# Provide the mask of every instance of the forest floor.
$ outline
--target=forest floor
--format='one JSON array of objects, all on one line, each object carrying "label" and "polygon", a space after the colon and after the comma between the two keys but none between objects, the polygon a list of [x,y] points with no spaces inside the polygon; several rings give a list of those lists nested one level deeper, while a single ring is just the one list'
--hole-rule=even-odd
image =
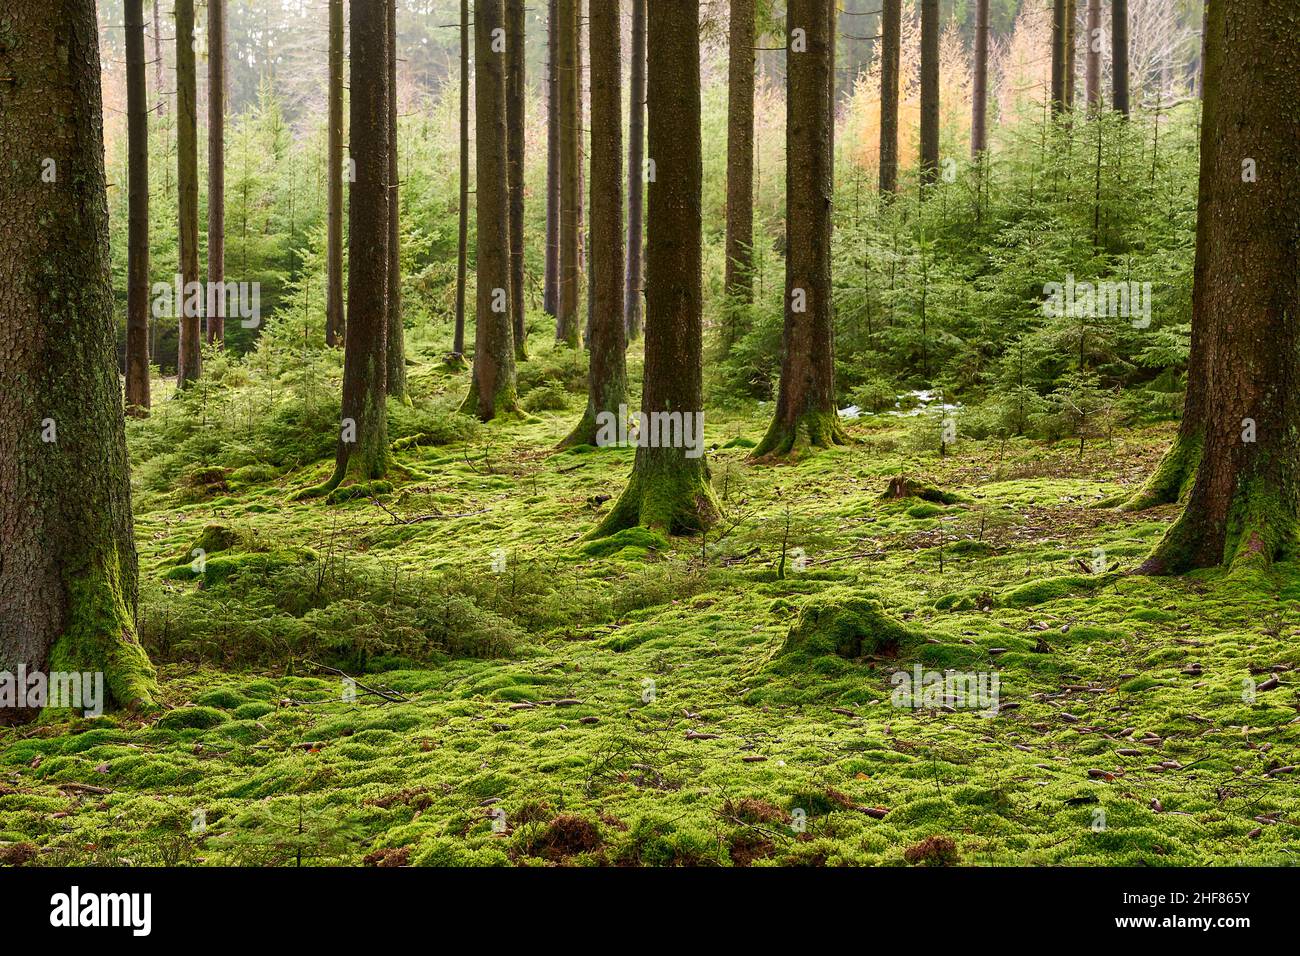
[{"label": "forest floor", "polygon": [[[220,648],[201,663],[161,663],[162,713],[61,718],[0,732],[0,860],[55,864],[263,863],[416,864],[1069,864],[1291,864],[1300,815],[1295,773],[1300,706],[1289,669],[1300,663],[1300,567],[1280,563],[1266,581],[1206,572],[1175,580],[1126,577],[1175,515],[1175,507],[1128,515],[1097,504],[1136,486],[1157,462],[1173,427],[1121,431],[1088,444],[961,440],[942,459],[911,418],[882,415],[847,423],[858,443],[778,466],[747,461],[772,406],[708,414],[711,472],[728,519],[704,541],[633,531],[597,545],[582,541],[630,472],[632,449],[552,451],[580,411],[581,396],[569,395],[568,406],[486,426],[471,440],[400,451],[396,458],[415,474],[374,499],[296,502],[291,493],[325,476],[328,462],[195,494],[136,494],[142,587],[165,603],[206,588],[214,614],[242,615],[240,586],[269,566],[239,558],[287,554],[313,568],[348,560],[392,571],[394,590],[411,573],[473,573],[485,588],[522,589],[536,623],[496,656],[368,666],[349,701],[341,678],[304,660],[268,667],[219,666]],[[894,706],[892,675],[915,667],[999,675],[999,710]],[[214,523],[237,533],[198,578],[183,563]],[[953,503],[882,497],[890,478],[904,473],[953,495]],[[330,607],[384,629],[383,607],[344,592]],[[413,386],[451,393],[464,382],[431,365],[413,372]],[[866,596],[901,626],[902,640],[878,642],[879,621]],[[1281,685],[1249,694],[1275,672]],[[777,570],[789,526],[784,578]]]}]

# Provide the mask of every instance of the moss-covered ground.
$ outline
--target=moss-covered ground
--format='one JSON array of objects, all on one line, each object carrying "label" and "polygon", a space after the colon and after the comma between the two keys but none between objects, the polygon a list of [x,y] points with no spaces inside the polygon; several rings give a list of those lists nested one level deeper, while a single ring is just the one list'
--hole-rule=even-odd
[{"label": "moss-covered ground", "polygon": [[[941,458],[915,420],[885,416],[846,423],[855,444],[819,451],[786,466],[749,462],[772,406],[708,413],[711,477],[726,519],[706,537],[668,539],[637,528],[597,542],[583,539],[624,487],[632,449],[553,449],[582,411],[582,395],[540,382],[550,394],[525,415],[425,441],[397,427],[394,458],[414,475],[326,501],[293,498],[329,474],[329,435],[316,461],[233,464],[224,445],[175,483],[158,482],[158,450],[144,451],[162,412],[133,432],[144,642],[158,665],[162,711],[147,716],[50,714],[39,724],[0,730],[0,860],[44,864],[847,864],[1282,864],[1292,862],[1300,815],[1296,773],[1300,712],[1291,668],[1300,662],[1300,567],[1281,562],[1266,579],[1211,572],[1162,580],[1126,576],[1159,539],[1178,507],[1135,513],[1097,506],[1140,488],[1174,433],[1173,425],[1124,432],[1090,445],[959,441]],[[917,666],[999,674],[1000,711],[895,708],[890,674]],[[465,378],[430,360],[411,369],[412,393],[453,408]],[[899,474],[952,495],[953,504],[885,494]],[[224,399],[238,409],[254,386],[234,383]]]}]

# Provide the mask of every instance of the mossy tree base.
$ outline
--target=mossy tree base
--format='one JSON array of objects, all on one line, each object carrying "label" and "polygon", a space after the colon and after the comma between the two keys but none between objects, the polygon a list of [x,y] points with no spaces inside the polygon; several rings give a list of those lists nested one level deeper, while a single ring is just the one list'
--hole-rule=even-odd
[{"label": "mossy tree base", "polygon": [[628,485],[610,512],[597,528],[586,536],[587,541],[602,538],[632,527],[642,526],[673,535],[685,535],[701,533],[713,525],[722,514],[710,483],[707,467],[701,464],[676,470],[661,469],[644,473],[639,470],[634,471]]},{"label": "mossy tree base", "polygon": [[781,421],[780,417],[773,420],[765,436],[750,456],[755,460],[763,459],[770,460],[799,457],[817,449],[851,444],[852,440],[843,427],[835,411],[805,413],[792,422]]},{"label": "mossy tree base", "polygon": [[[1134,573],[1153,576],[1181,574],[1201,568],[1223,566],[1233,573],[1270,570],[1272,562],[1292,550],[1299,529],[1293,498],[1280,494],[1260,478],[1248,482],[1233,498],[1225,522],[1216,522],[1197,501],[1193,500],[1150,555]],[[1225,527],[1225,532],[1218,534],[1214,533],[1215,526]]]},{"label": "mossy tree base", "polygon": [[1201,436],[1184,434],[1181,430],[1156,469],[1138,491],[1119,506],[1122,511],[1137,512],[1164,505],[1176,503],[1185,497],[1193,484],[1201,457],[1203,442]]}]

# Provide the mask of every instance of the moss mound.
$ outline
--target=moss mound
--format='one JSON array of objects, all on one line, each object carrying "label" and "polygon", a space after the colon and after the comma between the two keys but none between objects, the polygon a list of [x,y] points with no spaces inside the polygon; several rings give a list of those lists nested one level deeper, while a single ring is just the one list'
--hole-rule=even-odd
[{"label": "moss mound", "polygon": [[579,549],[584,556],[597,558],[615,555],[622,557],[645,556],[653,551],[662,552],[670,549],[670,544],[666,537],[657,531],[641,526],[634,526],[618,532],[608,537],[585,542]]},{"label": "moss mound", "polygon": [[833,588],[806,600],[795,624],[790,629],[781,652],[783,656],[819,657],[833,655],[849,659],[878,655],[894,656],[905,647],[921,643],[923,638],[886,614],[879,601],[860,591],[848,588]]}]

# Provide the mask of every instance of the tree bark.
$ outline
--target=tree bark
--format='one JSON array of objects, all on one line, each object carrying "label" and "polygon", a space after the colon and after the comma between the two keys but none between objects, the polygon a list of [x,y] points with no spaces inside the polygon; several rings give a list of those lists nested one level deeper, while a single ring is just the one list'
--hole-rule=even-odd
[{"label": "tree bark", "polygon": [[160,116],[166,113],[166,105],[164,81],[164,68],[162,51],[161,24],[159,5],[159,0],[153,0],[152,11],[155,81],[155,95],[157,102],[157,109]]},{"label": "tree bark", "polygon": [[901,0],[882,0],[881,93],[879,167],[880,192],[888,197],[897,191],[901,23]]},{"label": "tree bark", "polygon": [[560,119],[561,111],[559,101],[559,19],[558,0],[548,0],[547,79],[547,191],[544,282],[543,291],[543,311],[553,317],[558,317],[559,253],[560,245]]},{"label": "tree bark", "polygon": [[[207,257],[209,289],[223,290],[225,278],[224,259],[224,151],[226,46],[225,0],[207,0],[208,6],[208,237]],[[214,294],[209,297],[206,324],[206,342],[224,344],[225,294]]]},{"label": "tree bark", "polygon": [[[62,3],[19,3],[6,8],[0,52],[0,97],[0,206],[6,218],[0,233],[0,524],[0,671],[102,672],[108,705],[150,707],[158,693],[153,670],[136,637],[137,573],[110,270],[97,18],[93,0],[66,0]],[[36,716],[34,708],[6,710],[0,720],[12,722]]]},{"label": "tree bark", "polygon": [[1085,96],[1089,112],[1099,112],[1103,105],[1101,89],[1101,0],[1087,0],[1085,79]]},{"label": "tree bark", "polygon": [[335,347],[342,341],[344,329],[343,271],[343,101],[344,23],[343,0],[329,0],[328,106],[327,263],[327,311],[325,336],[328,347]]},{"label": "tree bark", "polygon": [[974,53],[974,71],[972,87],[972,126],[971,141],[972,157],[977,158],[987,147],[987,95],[988,73],[989,9],[989,0],[977,0]]},{"label": "tree bark", "polygon": [[643,227],[645,105],[646,93],[646,4],[649,0],[631,0],[632,8],[629,125],[627,251],[624,314],[627,340],[639,339],[642,331],[643,309]]},{"label": "tree bark", "polygon": [[[1295,263],[1300,243],[1300,128],[1294,121],[1294,104],[1300,101],[1300,13],[1265,0],[1210,5],[1193,302],[1193,349],[1203,353],[1188,373],[1201,379],[1202,446],[1186,508],[1141,570],[1148,573],[1174,573],[1217,565],[1263,569],[1293,545],[1300,502],[1300,380],[1295,357],[1300,346],[1300,276]],[[1243,263],[1248,263],[1250,281],[1243,281]]]},{"label": "tree bark", "polygon": [[525,0],[506,0],[507,42],[507,116],[511,279],[511,301],[515,352],[518,360],[526,360],[526,311],[524,299],[525,281],[524,257],[525,253],[524,232],[525,199],[524,195],[526,58],[525,43]]},{"label": "tree bark", "polygon": [[1130,114],[1129,68],[1128,7],[1127,0],[1112,0],[1112,108],[1126,117]]},{"label": "tree bark", "polygon": [[732,0],[729,39],[727,194],[725,252],[726,259],[724,288],[727,298],[722,338],[723,354],[729,351],[739,335],[738,313],[753,300],[752,270],[754,131],[755,49],[756,36],[754,0]]},{"label": "tree bark", "polygon": [[1066,87],[1066,46],[1068,33],[1066,24],[1067,8],[1067,0],[1053,0],[1052,17],[1052,33],[1050,102],[1052,116],[1058,115],[1065,109]]},{"label": "tree bark", "polygon": [[[648,3],[648,154],[656,161],[656,175],[648,190],[645,355],[641,410],[648,423],[651,415],[678,412],[702,420],[702,165],[699,3]],[[706,530],[719,516],[700,436],[700,455],[689,458],[691,450],[671,441],[638,445],[632,475],[620,499],[592,536],[605,536],[638,524],[675,534]]]},{"label": "tree bark", "polygon": [[937,179],[939,160],[939,84],[940,80],[939,57],[940,6],[938,0],[920,0],[921,10],[921,78],[920,179],[922,186],[933,183]]},{"label": "tree bark", "polygon": [[577,312],[579,295],[580,213],[581,200],[579,175],[580,153],[580,89],[577,53],[579,33],[577,0],[557,0],[558,56],[558,84],[560,159],[559,269],[558,274],[556,340],[575,348],[580,344]]},{"label": "tree bark", "polygon": [[179,266],[185,292],[177,306],[179,326],[177,385],[182,389],[198,379],[201,371],[201,320],[203,295],[191,293],[199,287],[198,228],[197,118],[196,113],[196,69],[194,47],[194,0],[176,0],[177,124]]},{"label": "tree bark", "polygon": [[135,415],[145,415],[150,406],[150,339],[148,111],[146,84],[143,8],[141,0],[125,0],[125,45],[127,80],[128,146],[128,288],[125,400],[128,412]]},{"label": "tree bark", "polygon": [[400,207],[397,133],[398,125],[396,0],[387,0],[386,21],[387,38],[388,164],[388,263],[386,277],[387,284],[386,381],[387,395],[402,400],[407,400],[406,365],[401,300],[400,231]]},{"label": "tree bark", "polygon": [[1066,0],[1065,29],[1065,72],[1064,105],[1067,110],[1073,110],[1075,101],[1077,45],[1077,0]]},{"label": "tree bark", "polygon": [[469,0],[460,0],[460,35],[461,47],[460,70],[460,125],[458,257],[454,336],[452,354],[458,360],[463,356],[465,339],[465,308],[467,273],[469,167]]},{"label": "tree bark", "polygon": [[624,268],[622,206],[622,108],[620,22],[618,3],[596,1],[592,6],[589,20],[591,77],[591,120],[593,132],[590,179],[590,204],[592,300],[589,346],[588,403],[582,419],[560,445],[597,444],[601,414],[617,419],[626,400],[625,332],[623,310]]},{"label": "tree bark", "polygon": [[517,409],[513,331],[510,295],[510,252],[506,109],[506,52],[494,50],[494,39],[505,26],[504,0],[477,0],[474,18],[475,56],[476,202],[476,332],[471,389],[460,410],[486,421]]},{"label": "tree bark", "polygon": [[786,286],[782,366],[776,411],[765,437],[754,450],[754,458],[782,457],[845,442],[845,437],[838,420],[835,403],[831,265],[832,193],[832,121],[828,88],[834,85],[832,58],[834,23],[826,0],[790,0],[787,18],[790,29],[805,29],[808,49],[802,53],[792,47],[787,60],[786,179],[787,239]]}]

